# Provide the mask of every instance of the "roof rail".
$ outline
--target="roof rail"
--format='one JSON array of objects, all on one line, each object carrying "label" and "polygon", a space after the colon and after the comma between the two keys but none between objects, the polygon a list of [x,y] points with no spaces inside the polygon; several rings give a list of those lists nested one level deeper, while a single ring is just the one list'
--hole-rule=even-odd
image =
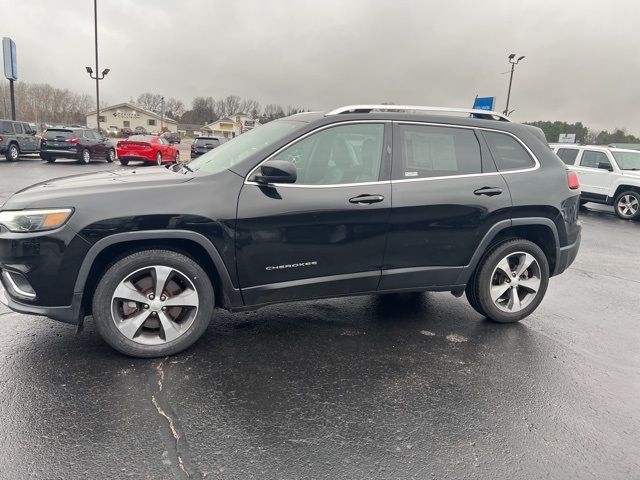
[{"label": "roof rail", "polygon": [[507,116],[494,111],[486,110],[459,108],[423,106],[401,105],[385,104],[377,105],[353,105],[345,106],[329,111],[326,116],[350,113],[369,113],[375,110],[386,111],[393,110],[429,112],[454,113],[467,113],[482,119],[487,119],[505,121],[511,121]]}]

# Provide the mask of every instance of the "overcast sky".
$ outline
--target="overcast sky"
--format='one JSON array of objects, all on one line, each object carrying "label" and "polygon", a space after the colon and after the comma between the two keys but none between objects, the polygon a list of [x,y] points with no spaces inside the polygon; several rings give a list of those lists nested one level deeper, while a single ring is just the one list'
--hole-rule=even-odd
[{"label": "overcast sky", "polygon": [[[640,1],[570,0],[439,0],[98,0],[100,67],[112,69],[101,85],[101,97],[111,104],[126,101],[145,91],[181,98],[189,107],[191,98],[198,95],[218,97],[232,94],[272,103],[322,110],[346,104],[389,101],[411,104],[470,107],[476,94],[497,97],[497,110],[504,110],[508,80],[508,53],[527,56],[516,68],[511,104],[515,121],[548,120],[582,121],[592,128],[626,127],[631,133],[640,134]],[[96,92],[83,67],[94,64],[92,0],[0,0],[1,36],[11,36],[17,43],[20,81],[43,82],[89,94]]]}]

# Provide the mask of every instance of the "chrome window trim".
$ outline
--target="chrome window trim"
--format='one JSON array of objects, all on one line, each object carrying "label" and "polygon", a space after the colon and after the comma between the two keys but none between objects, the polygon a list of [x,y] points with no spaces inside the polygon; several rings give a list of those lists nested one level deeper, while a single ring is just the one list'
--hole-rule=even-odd
[{"label": "chrome window trim", "polygon": [[7,282],[13,291],[20,296],[30,299],[34,299],[37,295],[34,293],[27,292],[19,288],[11,276],[10,273],[5,270],[2,271],[2,276]]},{"label": "chrome window trim", "polygon": [[248,180],[261,165],[279,154],[279,153],[298,142],[313,134],[326,129],[338,126],[353,124],[382,124],[384,125],[392,123],[391,120],[364,120],[355,120],[333,123],[319,127],[291,141],[273,153],[263,160],[250,171],[245,178],[244,185],[267,186],[294,188],[331,188],[355,186],[366,185],[377,185],[390,183],[389,180],[382,181],[339,184],[315,185],[274,183],[262,184]]}]

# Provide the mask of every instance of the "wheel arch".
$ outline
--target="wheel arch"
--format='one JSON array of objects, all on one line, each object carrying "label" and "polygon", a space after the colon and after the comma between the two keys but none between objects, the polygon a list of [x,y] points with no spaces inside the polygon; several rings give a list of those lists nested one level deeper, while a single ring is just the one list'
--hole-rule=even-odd
[{"label": "wheel arch", "polygon": [[612,203],[614,203],[616,199],[622,192],[627,191],[634,191],[638,193],[640,193],[640,185],[633,185],[625,183],[620,183],[616,188],[612,197],[611,196]]},{"label": "wheel arch", "polygon": [[111,235],[96,242],[88,251],[79,270],[74,289],[74,294],[80,294],[83,307],[89,315],[91,311],[91,293],[97,284],[102,274],[108,266],[118,259],[142,248],[146,249],[159,248],[172,250],[190,257],[201,265],[207,273],[213,285],[216,301],[216,305],[225,308],[230,308],[243,305],[242,299],[239,289],[234,287],[231,278],[222,258],[213,244],[204,236],[196,232],[175,230],[171,231],[160,230],[156,231],[127,232]]}]

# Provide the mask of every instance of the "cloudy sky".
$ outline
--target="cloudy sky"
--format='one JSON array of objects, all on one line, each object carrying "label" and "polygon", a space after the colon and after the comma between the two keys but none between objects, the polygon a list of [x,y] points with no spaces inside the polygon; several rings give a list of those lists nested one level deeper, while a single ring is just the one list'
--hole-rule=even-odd
[{"label": "cloudy sky", "polygon": [[[232,94],[256,99],[262,103],[278,103],[319,110],[346,104],[391,101],[398,103],[470,107],[475,95],[497,96],[497,110],[503,110],[508,83],[508,53],[527,56],[516,68],[511,104],[515,121],[546,120],[582,121],[592,128],[626,127],[631,133],[640,134],[640,3],[636,0],[439,0],[98,0],[100,67],[112,69],[101,87],[102,96],[109,104],[128,100],[145,91],[176,97],[188,104],[194,95],[219,97]],[[93,95],[94,87],[83,67],[94,64],[92,0],[0,0],[3,36],[10,36],[17,42],[20,81],[44,82]]]}]

